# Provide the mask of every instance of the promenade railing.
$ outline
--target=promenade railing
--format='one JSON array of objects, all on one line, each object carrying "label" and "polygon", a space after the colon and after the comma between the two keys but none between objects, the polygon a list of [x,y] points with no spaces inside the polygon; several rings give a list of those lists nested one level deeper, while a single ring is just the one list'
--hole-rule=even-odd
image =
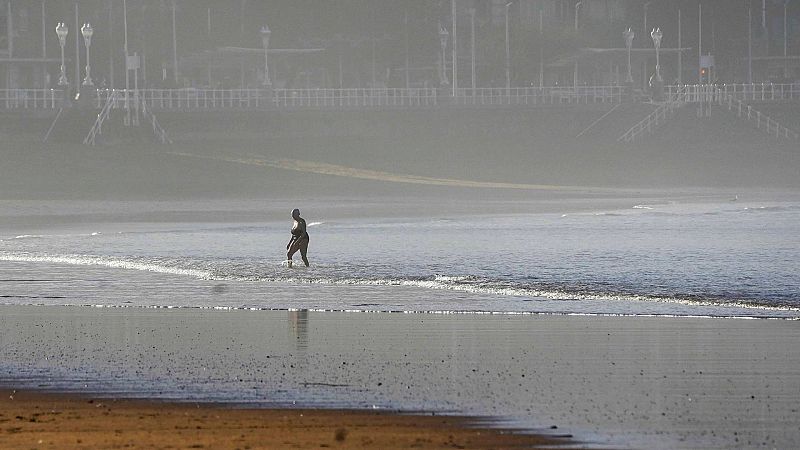
[{"label": "promenade railing", "polygon": [[301,108],[350,108],[393,107],[424,107],[435,106],[439,104],[439,98],[436,89],[430,88],[369,88],[365,89],[275,89],[274,94],[274,102],[276,107]]},{"label": "promenade railing", "polygon": [[[189,88],[185,89],[140,89],[134,93],[139,100],[152,109],[167,110],[208,110],[231,109],[242,109],[247,110],[268,108],[271,104],[271,99],[268,91],[259,89],[200,89]],[[114,107],[125,107],[125,100],[133,102],[134,91],[130,90],[126,97],[125,90],[113,90],[119,94],[122,104],[116,103]],[[98,108],[105,104],[107,97],[112,94],[112,90],[98,90],[97,103]]]},{"label": "promenade railing", "polygon": [[[684,91],[688,101],[693,102],[708,101],[709,92],[713,92],[713,96],[720,95],[726,99],[730,97],[736,100],[747,102],[769,102],[792,101],[800,101],[800,82],[789,84],[760,83],[748,84],[674,85],[665,87],[668,96],[680,89]],[[712,101],[719,101],[715,97]]]},{"label": "promenade railing", "polygon": [[55,89],[0,89],[0,107],[7,109],[56,109],[60,105],[63,98],[63,91]]},{"label": "promenade railing", "polygon": [[461,88],[457,90],[456,96],[451,103],[458,105],[470,106],[515,105],[556,105],[579,104],[622,103],[626,90],[621,86],[595,86],[557,87],[537,88],[533,87],[519,88]]},{"label": "promenade railing", "polygon": [[[116,92],[113,108],[118,109],[139,101],[154,110],[190,111],[212,110],[260,110],[290,108],[327,109],[370,108],[420,108],[442,106],[528,106],[610,104],[624,103],[629,90],[622,86],[552,86],[548,87],[502,88],[459,88],[453,97],[451,88],[409,88],[333,89],[210,89],[196,88],[120,90],[98,89],[92,99],[98,110],[102,109],[109,97]],[[800,101],[800,83],[787,84],[758,83],[752,84],[696,85],[665,86],[665,97],[670,98],[679,91],[688,103],[719,101],[716,96],[748,102],[777,102]],[[59,89],[0,89],[0,109],[59,109],[64,101],[64,91]]]}]

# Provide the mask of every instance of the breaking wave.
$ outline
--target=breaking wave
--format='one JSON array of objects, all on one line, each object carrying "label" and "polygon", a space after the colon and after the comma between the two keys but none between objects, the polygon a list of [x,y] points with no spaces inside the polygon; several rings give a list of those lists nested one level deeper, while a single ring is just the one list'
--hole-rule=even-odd
[{"label": "breaking wave", "polygon": [[187,259],[100,256],[96,255],[53,255],[22,252],[0,252],[0,261],[60,264],[83,266],[97,266],[113,269],[141,271],[196,278],[200,280],[257,283],[279,283],[360,286],[397,286],[436,290],[456,291],[469,294],[517,297],[525,301],[547,300],[554,301],[645,302],[669,303],[687,306],[730,307],[767,311],[800,312],[800,306],[765,304],[759,301],[748,299],[703,297],[694,295],[654,295],[631,292],[616,292],[604,290],[598,286],[565,286],[532,282],[525,280],[507,280],[471,275],[380,276],[372,277],[346,276],[338,275],[335,267],[320,265],[314,266],[309,270],[296,270],[280,267],[280,263],[270,264],[252,263],[239,263],[228,261],[206,261]]}]

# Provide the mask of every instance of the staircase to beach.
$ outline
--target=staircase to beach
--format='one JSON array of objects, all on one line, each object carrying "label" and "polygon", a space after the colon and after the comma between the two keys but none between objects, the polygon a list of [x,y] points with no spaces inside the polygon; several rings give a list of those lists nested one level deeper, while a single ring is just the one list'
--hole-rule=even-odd
[{"label": "staircase to beach", "polygon": [[654,132],[659,127],[665,123],[674,116],[676,110],[683,106],[688,102],[685,94],[685,88],[682,87],[675,92],[669,95],[666,101],[660,103],[657,108],[629,129],[617,139],[619,141],[632,142]]},{"label": "staircase to beach", "polygon": [[[82,142],[87,145],[94,146],[97,138],[103,131],[103,126],[109,121],[112,111],[124,104],[125,100],[118,91],[114,91],[108,97],[89,132]],[[155,115],[147,105],[143,99],[138,98],[138,109],[141,113],[145,126],[150,128],[153,134],[161,144],[165,144],[172,143],[164,129],[158,121]],[[137,129],[141,122],[135,119],[133,128]]]},{"label": "staircase to beach", "polygon": [[702,86],[681,86],[652,112],[618,138],[618,141],[632,142],[652,133],[674,116],[676,110],[689,103],[697,105],[697,118],[710,117],[712,104],[724,108],[768,135],[780,139],[795,141],[799,140],[798,133],[748,104],[723,91],[714,85],[704,85]]},{"label": "staircase to beach", "polygon": [[773,136],[778,139],[784,139],[792,141],[796,141],[800,139],[800,135],[795,131],[787,127],[765,114],[740,100],[735,98],[731,94],[726,94],[715,86],[715,100],[719,106],[726,107],[728,111],[734,113],[737,117],[750,123],[756,126],[756,129],[763,131],[769,136]]}]

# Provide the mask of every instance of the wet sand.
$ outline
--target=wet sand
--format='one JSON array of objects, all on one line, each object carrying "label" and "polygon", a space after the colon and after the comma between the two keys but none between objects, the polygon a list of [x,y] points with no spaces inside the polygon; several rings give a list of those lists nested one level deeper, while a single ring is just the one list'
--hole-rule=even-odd
[{"label": "wet sand", "polygon": [[1,306],[0,315],[0,383],[11,388],[55,390],[114,398],[128,397],[251,405],[270,408],[378,409],[462,414],[503,419],[502,425],[574,435],[576,440],[590,445],[647,448],[723,448],[765,446],[788,449],[800,440],[800,347],[800,329],[796,321],[687,318],[567,316],[463,315],[226,310]]},{"label": "wet sand", "polygon": [[56,448],[60,449],[79,448],[210,448],[219,449],[296,448],[386,449],[393,448],[420,448],[424,449],[455,448],[483,449],[496,448],[532,448],[567,444],[568,440],[513,432],[483,426],[476,419],[426,415],[404,415],[364,411],[274,409],[234,409],[205,404],[183,404],[105,399],[94,399],[89,397],[0,390],[0,448],[7,449]]}]

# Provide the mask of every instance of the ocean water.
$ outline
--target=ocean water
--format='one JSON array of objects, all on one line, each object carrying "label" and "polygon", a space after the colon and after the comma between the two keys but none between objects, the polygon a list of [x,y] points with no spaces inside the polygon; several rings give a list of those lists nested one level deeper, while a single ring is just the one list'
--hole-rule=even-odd
[{"label": "ocean water", "polygon": [[[0,269],[4,275],[0,303],[19,304],[327,310],[462,313],[539,313],[800,318],[800,203],[783,201],[726,201],[685,203],[668,201],[645,204],[631,203],[617,209],[510,215],[440,215],[402,218],[326,218],[304,209],[309,226],[311,268],[303,268],[297,253],[295,268],[285,267],[284,250],[292,221],[202,220],[202,213],[189,220],[126,222],[125,216],[95,222],[89,217],[62,226],[6,227],[0,236]],[[5,205],[4,216],[8,217],[21,212]]]}]

